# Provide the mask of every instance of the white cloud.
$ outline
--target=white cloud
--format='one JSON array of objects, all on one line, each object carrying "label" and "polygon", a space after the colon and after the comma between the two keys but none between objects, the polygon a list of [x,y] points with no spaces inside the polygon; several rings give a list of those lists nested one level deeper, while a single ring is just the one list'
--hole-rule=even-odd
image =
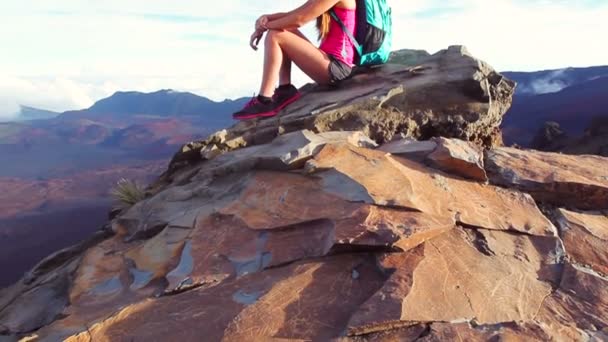
[{"label": "white cloud", "polygon": [[566,69],[561,69],[553,71],[544,77],[537,79],[533,81],[528,85],[518,85],[518,91],[522,93],[537,94],[542,94],[558,92],[565,88],[569,86],[568,81],[564,80],[564,76]]},{"label": "white cloud", "polygon": [[[61,0],[50,2],[25,0],[18,2],[3,2],[0,6],[0,42],[3,52],[0,56],[0,116],[11,114],[19,103],[55,110],[64,110],[88,107],[96,100],[120,90],[150,91],[166,88],[189,91],[218,100],[228,97],[248,96],[257,90],[262,62],[262,52],[252,52],[247,45],[253,19],[263,12],[286,10],[301,4],[304,0],[258,0],[253,2],[241,0],[215,2],[187,0],[176,1],[160,0],[101,1]],[[419,48],[433,52],[453,44],[465,44],[474,55],[487,61],[499,70],[531,70],[604,64],[608,59],[608,48],[598,40],[608,34],[608,4],[590,1],[452,0],[392,0],[395,28],[395,48]],[[294,78],[299,85],[307,79],[298,72]],[[314,36],[313,28],[309,27],[304,30],[310,37]]]}]

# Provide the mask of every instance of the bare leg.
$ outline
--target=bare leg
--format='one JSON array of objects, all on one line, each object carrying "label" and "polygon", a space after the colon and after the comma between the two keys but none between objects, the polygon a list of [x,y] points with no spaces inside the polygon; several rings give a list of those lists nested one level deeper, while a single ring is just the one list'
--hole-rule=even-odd
[{"label": "bare leg", "polygon": [[291,77],[292,61],[287,56],[283,55],[283,62],[282,62],[279,74],[279,85],[284,85],[291,84]]},{"label": "bare leg", "polygon": [[[297,32],[282,30],[269,30],[265,40],[265,53],[264,72],[259,94],[270,97],[273,93],[280,74],[284,77],[283,81],[290,79],[290,71],[288,76],[286,72],[292,68],[283,65],[292,64],[287,61],[292,61],[310,77],[318,83],[325,84],[329,82],[328,68],[330,61],[329,57],[322,51],[316,47],[302,35]],[[283,73],[280,71],[284,67]]]},{"label": "bare leg", "polygon": [[[286,85],[291,84],[291,72],[292,60],[287,56],[283,52],[283,61],[279,74],[279,85]],[[308,41],[308,40],[298,29],[290,30],[290,32],[292,32],[302,38]]]}]

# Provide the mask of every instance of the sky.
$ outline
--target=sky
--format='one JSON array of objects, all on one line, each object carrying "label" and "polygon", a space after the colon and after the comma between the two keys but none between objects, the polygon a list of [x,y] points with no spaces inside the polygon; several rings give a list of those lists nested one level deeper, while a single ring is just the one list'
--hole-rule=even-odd
[{"label": "sky", "polygon": [[[290,10],[302,4],[305,0],[226,0],[220,1],[198,0],[102,0],[0,0],[0,120],[12,119],[19,110],[19,104],[57,111],[86,108],[98,100],[121,90],[153,91],[163,89],[187,91],[216,100],[254,95],[261,77],[262,52],[249,49],[248,42],[255,19],[262,14]],[[608,0],[388,0],[393,8],[394,48],[423,49],[433,53],[452,45],[465,45],[471,53],[501,71],[527,71],[608,64],[608,45],[604,41],[608,35]],[[294,81],[298,86],[309,81],[302,73],[295,73]],[[312,40],[316,35],[311,24],[302,29]]]}]

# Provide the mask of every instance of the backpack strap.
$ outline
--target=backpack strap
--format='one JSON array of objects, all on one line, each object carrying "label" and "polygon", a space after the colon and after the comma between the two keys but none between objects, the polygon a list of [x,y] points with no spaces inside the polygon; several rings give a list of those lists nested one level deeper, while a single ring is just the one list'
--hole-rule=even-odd
[{"label": "backpack strap", "polygon": [[354,46],[359,56],[362,56],[362,48],[354,36],[352,32],[350,32],[346,26],[339,17],[338,17],[333,8],[329,11],[331,17],[338,23],[351,42]]}]

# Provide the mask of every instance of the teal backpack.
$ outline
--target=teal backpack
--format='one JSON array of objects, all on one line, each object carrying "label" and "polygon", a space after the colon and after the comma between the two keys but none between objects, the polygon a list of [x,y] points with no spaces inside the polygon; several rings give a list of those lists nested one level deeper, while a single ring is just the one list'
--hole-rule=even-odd
[{"label": "teal backpack", "polygon": [[383,64],[387,62],[391,53],[392,43],[392,26],[391,9],[388,5],[386,0],[357,0],[357,8],[356,13],[357,27],[355,33],[350,32],[332,9],[330,12],[331,17],[340,25],[355,47],[357,52],[356,63],[359,66],[370,66]]}]

